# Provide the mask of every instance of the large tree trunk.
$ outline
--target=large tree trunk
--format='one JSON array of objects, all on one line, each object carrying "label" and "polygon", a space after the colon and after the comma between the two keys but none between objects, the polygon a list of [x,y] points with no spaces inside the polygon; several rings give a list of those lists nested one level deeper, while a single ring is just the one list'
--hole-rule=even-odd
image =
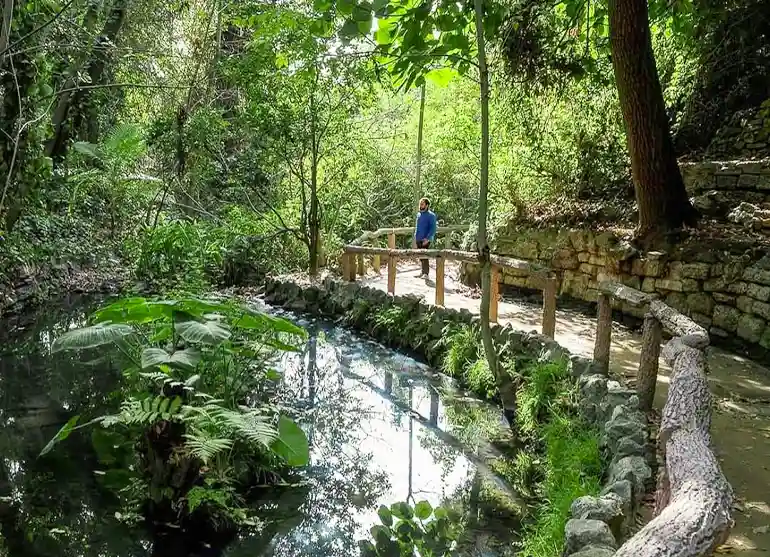
[{"label": "large tree trunk", "polygon": [[665,238],[666,234],[683,226],[696,226],[698,214],[689,202],[674,151],[659,78],[652,49],[646,0],[609,0],[609,19],[612,59],[620,103],[625,123],[639,215],[637,239],[642,247],[649,247]]}]

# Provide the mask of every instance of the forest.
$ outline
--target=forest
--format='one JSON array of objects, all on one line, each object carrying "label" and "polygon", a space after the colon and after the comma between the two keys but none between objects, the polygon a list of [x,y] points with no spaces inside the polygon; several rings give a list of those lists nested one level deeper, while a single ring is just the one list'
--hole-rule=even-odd
[{"label": "forest", "polygon": [[[0,470],[0,555],[347,556],[355,544],[363,555],[498,555],[602,557],[628,555],[677,501],[677,475],[654,506],[641,502],[659,468],[643,447],[657,444],[648,428],[685,428],[663,408],[667,396],[677,411],[676,379],[664,391],[658,371],[697,382],[709,419],[696,409],[692,422],[711,444],[711,383],[754,382],[755,391],[718,387],[761,404],[760,380],[744,380],[727,359],[770,360],[770,0],[3,0],[0,43],[0,379],[5,460]],[[357,279],[350,247],[377,230],[413,229],[424,197],[442,226],[458,226],[441,245],[473,259],[453,267],[448,292],[471,298],[474,320],[444,310],[444,261],[436,283],[424,281],[440,309],[365,293],[354,300],[328,286],[330,278]],[[578,314],[598,319],[584,379],[575,370],[577,360],[538,338],[503,337],[505,302],[543,295],[543,336],[564,343],[557,326],[584,337]],[[728,479],[743,498],[752,489],[735,483],[739,469],[704,466],[713,486],[724,486],[707,519],[688,522],[713,525],[701,546],[648,555],[709,555],[717,546],[732,548]],[[402,494],[368,434],[356,439],[354,423],[408,444],[408,489]],[[608,361],[619,314],[639,349],[631,382]],[[396,258],[416,246],[411,232],[388,246],[395,289]],[[677,437],[668,430],[657,449],[677,464]],[[551,290],[517,270],[549,266]],[[600,370],[604,400],[590,402],[591,370]],[[426,298],[421,285],[401,281],[398,293]],[[595,533],[575,533],[596,515],[607,522]],[[84,453],[97,481],[71,465]],[[385,404],[390,419],[363,410],[360,404]],[[709,343],[734,352],[712,364]],[[616,505],[580,515],[577,502]],[[274,277],[308,280],[292,291]],[[756,523],[738,521],[737,532],[757,534]],[[616,491],[628,475],[628,504]],[[556,297],[573,305],[557,316]]]}]

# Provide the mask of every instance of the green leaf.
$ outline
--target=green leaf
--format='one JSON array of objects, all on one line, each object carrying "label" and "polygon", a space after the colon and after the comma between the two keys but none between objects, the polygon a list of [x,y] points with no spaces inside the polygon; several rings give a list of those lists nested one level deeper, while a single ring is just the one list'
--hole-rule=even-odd
[{"label": "green leaf", "polygon": [[393,523],[393,517],[391,512],[389,508],[385,505],[381,505],[378,510],[378,514],[383,525],[390,527]]},{"label": "green leaf", "polygon": [[70,434],[74,431],[76,425],[81,415],[75,415],[66,422],[66,423],[48,443],[44,447],[39,454],[39,456],[43,456],[52,450],[53,447],[58,443],[68,438]]},{"label": "green leaf", "polygon": [[95,325],[69,331],[58,338],[53,342],[51,350],[54,353],[64,350],[75,350],[92,348],[115,342],[133,333],[133,328],[128,325],[120,323],[99,323]]},{"label": "green leaf", "polygon": [[404,520],[408,520],[412,519],[413,515],[413,511],[411,507],[408,503],[403,502],[399,502],[391,505],[391,511],[394,516],[400,519]]},{"label": "green leaf", "polygon": [[341,28],[339,32],[340,37],[344,39],[351,39],[355,37],[359,34],[358,23],[354,20],[350,19],[345,21]]},{"label": "green leaf", "polygon": [[444,519],[448,518],[448,512],[442,507],[437,507],[433,512],[435,518],[438,519],[444,518]]},{"label": "green leaf", "polygon": [[333,5],[333,0],[314,0],[313,4],[315,11],[324,13],[331,9]]},{"label": "green leaf", "polygon": [[141,361],[142,370],[151,367],[166,364],[172,367],[193,368],[197,365],[201,358],[200,352],[193,348],[188,348],[171,354],[160,348],[147,348],[142,352]]},{"label": "green leaf", "polygon": [[354,0],[338,0],[336,5],[338,14],[343,16],[347,16],[352,15],[354,6]]},{"label": "green leaf", "polygon": [[416,517],[422,520],[426,520],[430,517],[433,512],[433,509],[431,505],[428,501],[423,500],[417,503],[414,508],[414,512]]},{"label": "green leaf", "polygon": [[101,160],[102,158],[97,145],[86,142],[81,141],[73,143],[73,149],[89,158],[97,160]]},{"label": "green leaf", "polygon": [[174,414],[178,412],[182,405],[182,401],[181,397],[177,396],[175,397],[174,397],[168,409],[168,413],[173,415]]},{"label": "green leaf", "polygon": [[426,79],[440,87],[446,87],[450,82],[457,74],[456,70],[449,68],[441,68],[432,70],[426,74]]},{"label": "green leaf", "polygon": [[196,321],[184,321],[176,324],[176,329],[180,336],[185,340],[192,343],[206,344],[215,345],[227,340],[230,338],[231,334],[224,324],[213,321],[200,322]]},{"label": "green leaf", "polygon": [[274,453],[281,457],[291,466],[297,467],[306,466],[309,461],[309,449],[307,437],[302,429],[292,420],[281,415],[278,425],[278,438],[271,444],[271,448]]}]

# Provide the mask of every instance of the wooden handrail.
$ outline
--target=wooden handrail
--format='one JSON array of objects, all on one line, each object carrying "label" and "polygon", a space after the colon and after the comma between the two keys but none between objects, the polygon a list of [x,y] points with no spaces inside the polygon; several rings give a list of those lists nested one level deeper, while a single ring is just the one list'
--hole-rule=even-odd
[{"label": "wooden handrail", "polygon": [[714,549],[726,541],[732,526],[732,489],[722,472],[717,459],[712,451],[710,430],[712,401],[706,373],[707,368],[705,350],[709,343],[709,334],[691,319],[650,295],[614,282],[600,283],[599,307],[595,353],[609,362],[609,344],[611,340],[611,300],[617,299],[637,307],[647,307],[637,385],[641,408],[648,411],[652,406],[657,378],[662,331],[666,330],[674,338],[663,347],[663,356],[672,368],[669,391],[663,410],[658,445],[664,464],[658,483],[655,517],[616,552],[615,557],[661,557],[665,556],[698,557],[711,555]]},{"label": "wooden handrail", "polygon": [[[351,244],[356,246],[361,245],[367,241],[390,235],[408,235],[414,233],[416,227],[412,226],[411,227],[381,228],[374,231],[369,231],[365,232],[359,237],[352,241]],[[470,225],[446,225],[444,226],[438,226],[436,232],[438,234],[449,233],[457,231],[466,231],[470,229]]]}]

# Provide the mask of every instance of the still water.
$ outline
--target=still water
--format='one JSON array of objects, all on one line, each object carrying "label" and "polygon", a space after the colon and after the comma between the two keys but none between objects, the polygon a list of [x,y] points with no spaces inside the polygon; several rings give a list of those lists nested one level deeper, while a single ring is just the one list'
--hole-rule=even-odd
[{"label": "still water", "polygon": [[[488,557],[514,554],[518,496],[493,470],[506,459],[492,440],[505,438],[507,431],[501,413],[494,407],[464,395],[422,363],[353,334],[331,323],[283,314],[308,329],[309,339],[299,354],[286,354],[274,363],[283,376],[276,396],[284,403],[297,409],[311,446],[311,459],[300,486],[272,490],[258,500],[258,526],[243,532],[227,548],[213,548],[205,555],[284,557],[324,557],[357,555],[357,541],[368,537],[368,529],[378,522],[377,508],[382,504],[424,501],[461,510],[470,524],[463,539],[463,555]],[[77,412],[92,415],[116,406],[110,395],[119,380],[119,371],[100,361],[84,362],[68,352],[50,356],[50,343],[67,329],[81,325],[95,306],[86,300],[73,301],[0,325],[0,543],[0,556],[19,557],[99,556],[110,557],[157,555],[152,532],[123,525],[116,517],[116,500],[94,480],[98,466],[88,435],[75,434],[42,459],[36,455],[69,417]]]}]

